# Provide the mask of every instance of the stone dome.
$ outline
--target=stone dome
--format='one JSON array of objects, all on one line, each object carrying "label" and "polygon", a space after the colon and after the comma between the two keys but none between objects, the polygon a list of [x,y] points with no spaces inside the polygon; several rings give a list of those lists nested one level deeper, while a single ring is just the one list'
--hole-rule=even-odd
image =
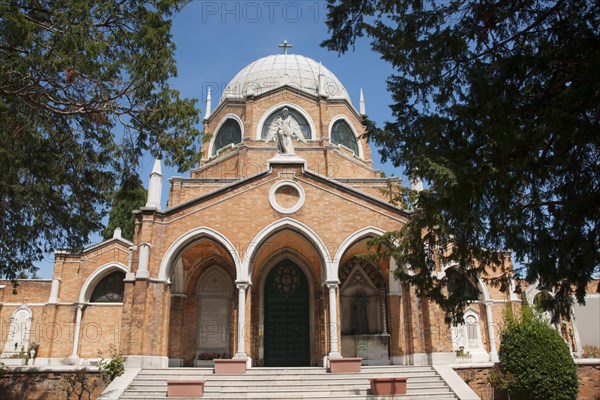
[{"label": "stone dome", "polygon": [[286,85],[313,96],[320,94],[332,99],[345,99],[351,104],[350,97],[344,87],[333,73],[319,63],[309,58],[300,55],[288,54],[279,54],[265,57],[257,60],[242,69],[229,83],[223,92],[220,103],[226,99],[243,100],[249,95],[259,95]]}]

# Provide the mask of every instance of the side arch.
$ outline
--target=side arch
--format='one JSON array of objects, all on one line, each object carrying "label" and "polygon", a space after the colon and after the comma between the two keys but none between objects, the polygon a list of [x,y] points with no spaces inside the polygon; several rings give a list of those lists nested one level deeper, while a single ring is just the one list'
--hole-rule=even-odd
[{"label": "side arch", "polygon": [[103,278],[107,276],[111,273],[115,271],[121,271],[125,273],[129,272],[128,268],[124,265],[120,263],[116,262],[112,262],[102,266],[96,270],[90,275],[88,277],[82,286],[80,293],[79,299],[79,303],[88,303],[95,287]]},{"label": "side arch", "polygon": [[[479,299],[479,301],[486,301],[491,300],[491,299],[487,286],[483,281],[480,276],[477,276],[477,284],[483,298]],[[443,267],[443,274],[445,274],[448,269],[455,267],[459,264],[456,263],[451,263],[444,266]],[[443,277],[443,275],[439,277]]]},{"label": "side arch", "polygon": [[229,252],[235,264],[237,280],[240,280],[242,269],[239,255],[233,244],[229,239],[219,232],[213,229],[206,227],[201,227],[192,230],[181,236],[173,242],[165,253],[161,261],[158,277],[159,281],[167,282],[169,281],[175,261],[182,250],[188,245],[198,239],[205,237],[209,238],[221,245]]},{"label": "side arch", "polygon": [[385,232],[384,230],[373,226],[369,226],[361,229],[355,232],[346,238],[342,243],[338,249],[332,261],[332,269],[330,274],[327,278],[328,281],[339,281],[339,270],[340,262],[343,256],[349,248],[357,242],[363,239],[370,237],[383,235]]}]

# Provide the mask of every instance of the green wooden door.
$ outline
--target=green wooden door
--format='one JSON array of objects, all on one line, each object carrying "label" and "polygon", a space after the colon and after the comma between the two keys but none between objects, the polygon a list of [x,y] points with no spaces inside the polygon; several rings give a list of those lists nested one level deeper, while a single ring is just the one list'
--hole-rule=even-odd
[{"label": "green wooden door", "polygon": [[285,260],[277,264],[270,272],[265,283],[264,338],[264,366],[308,366],[310,362],[309,315],[309,298],[308,283],[306,277],[300,268],[290,260]]}]

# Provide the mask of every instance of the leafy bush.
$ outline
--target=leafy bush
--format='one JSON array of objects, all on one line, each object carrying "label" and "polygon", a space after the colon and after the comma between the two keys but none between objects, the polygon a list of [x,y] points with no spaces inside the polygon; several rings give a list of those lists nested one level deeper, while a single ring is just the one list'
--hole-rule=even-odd
[{"label": "leafy bush", "polygon": [[550,400],[577,399],[578,387],[577,368],[567,345],[556,331],[549,327],[530,307],[524,307],[520,316],[515,316],[509,311],[505,314],[506,325],[503,331],[501,344],[499,352],[500,364],[500,369],[503,374],[512,374],[514,380],[508,386],[509,393],[512,399],[539,399]]},{"label": "leafy bush", "polygon": [[[109,347],[109,352],[111,357],[109,360],[101,359],[99,363],[99,368],[101,376],[103,380],[107,385],[111,382],[117,377],[123,374],[125,369],[125,360],[122,354],[118,352],[116,347],[113,343]],[[102,356],[102,354],[99,350],[99,355]]]}]

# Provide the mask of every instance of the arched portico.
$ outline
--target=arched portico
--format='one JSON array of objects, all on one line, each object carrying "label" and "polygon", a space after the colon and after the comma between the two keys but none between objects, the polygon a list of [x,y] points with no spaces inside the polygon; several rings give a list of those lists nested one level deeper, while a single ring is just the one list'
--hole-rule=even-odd
[{"label": "arched portico", "polygon": [[[329,254],[322,240],[313,232],[297,221],[285,219],[270,225],[259,233],[251,243],[246,253],[248,281],[252,283],[251,296],[248,297],[250,313],[246,321],[246,330],[250,326],[255,340],[245,342],[246,349],[250,351],[256,365],[284,365],[287,361],[290,365],[318,365],[324,351],[323,344],[327,339],[321,315],[324,310],[322,285],[328,270],[324,265],[329,258]],[[305,299],[300,301],[296,293],[288,299],[281,302],[281,307],[290,306],[290,313],[300,312],[291,318],[296,322],[288,321],[290,326],[296,326],[301,331],[307,327],[306,335],[301,335],[292,341],[308,339],[301,351],[305,351],[306,358],[288,355],[279,359],[274,355],[278,352],[269,346],[276,347],[279,339],[266,330],[283,329],[282,335],[292,332],[275,321],[278,319],[269,318],[269,310],[273,311],[272,306],[278,302],[268,302],[281,296],[281,291],[275,287],[274,281],[268,279],[270,272],[286,265],[296,272],[291,275],[285,274],[276,279],[307,279],[298,289],[303,288]],[[301,306],[305,306],[306,315],[301,312]],[[296,306],[291,306],[295,298],[296,302]]]},{"label": "arched portico", "polygon": [[369,252],[367,241],[372,238],[384,234],[385,230],[372,226],[360,229],[348,236],[342,243],[336,253],[333,260],[335,280],[339,281],[339,302],[340,306],[339,315],[339,328],[341,335],[341,354],[345,357],[362,357],[365,364],[390,364],[390,334],[388,321],[390,302],[388,298],[389,288],[389,263],[384,260],[376,262],[362,260],[356,256]]},{"label": "arched portico", "polygon": [[205,227],[200,227],[192,230],[181,236],[173,242],[163,256],[159,269],[158,278],[161,281],[167,282],[171,277],[175,263],[183,250],[190,244],[202,238],[209,238],[223,247],[227,250],[231,257],[235,266],[237,279],[241,278],[241,273],[242,269],[239,255],[234,245],[226,236],[211,228]]},{"label": "arched portico", "polygon": [[187,233],[173,243],[162,260],[159,276],[170,283],[170,301],[168,319],[168,348],[169,366],[189,366],[202,365],[201,361],[210,361],[218,353],[218,358],[229,357],[235,350],[235,321],[233,317],[237,311],[237,304],[235,300],[234,283],[239,270],[239,258],[231,242],[211,229],[201,228]]},{"label": "arched portico", "polygon": [[297,233],[305,238],[315,249],[321,260],[322,276],[324,282],[328,281],[329,277],[333,275],[333,263],[331,259],[330,253],[324,241],[311,229],[306,225],[298,221],[291,218],[283,218],[263,228],[251,241],[246,250],[241,265],[241,269],[240,280],[251,282],[253,261],[261,247],[268,238],[281,231],[288,229]]}]

